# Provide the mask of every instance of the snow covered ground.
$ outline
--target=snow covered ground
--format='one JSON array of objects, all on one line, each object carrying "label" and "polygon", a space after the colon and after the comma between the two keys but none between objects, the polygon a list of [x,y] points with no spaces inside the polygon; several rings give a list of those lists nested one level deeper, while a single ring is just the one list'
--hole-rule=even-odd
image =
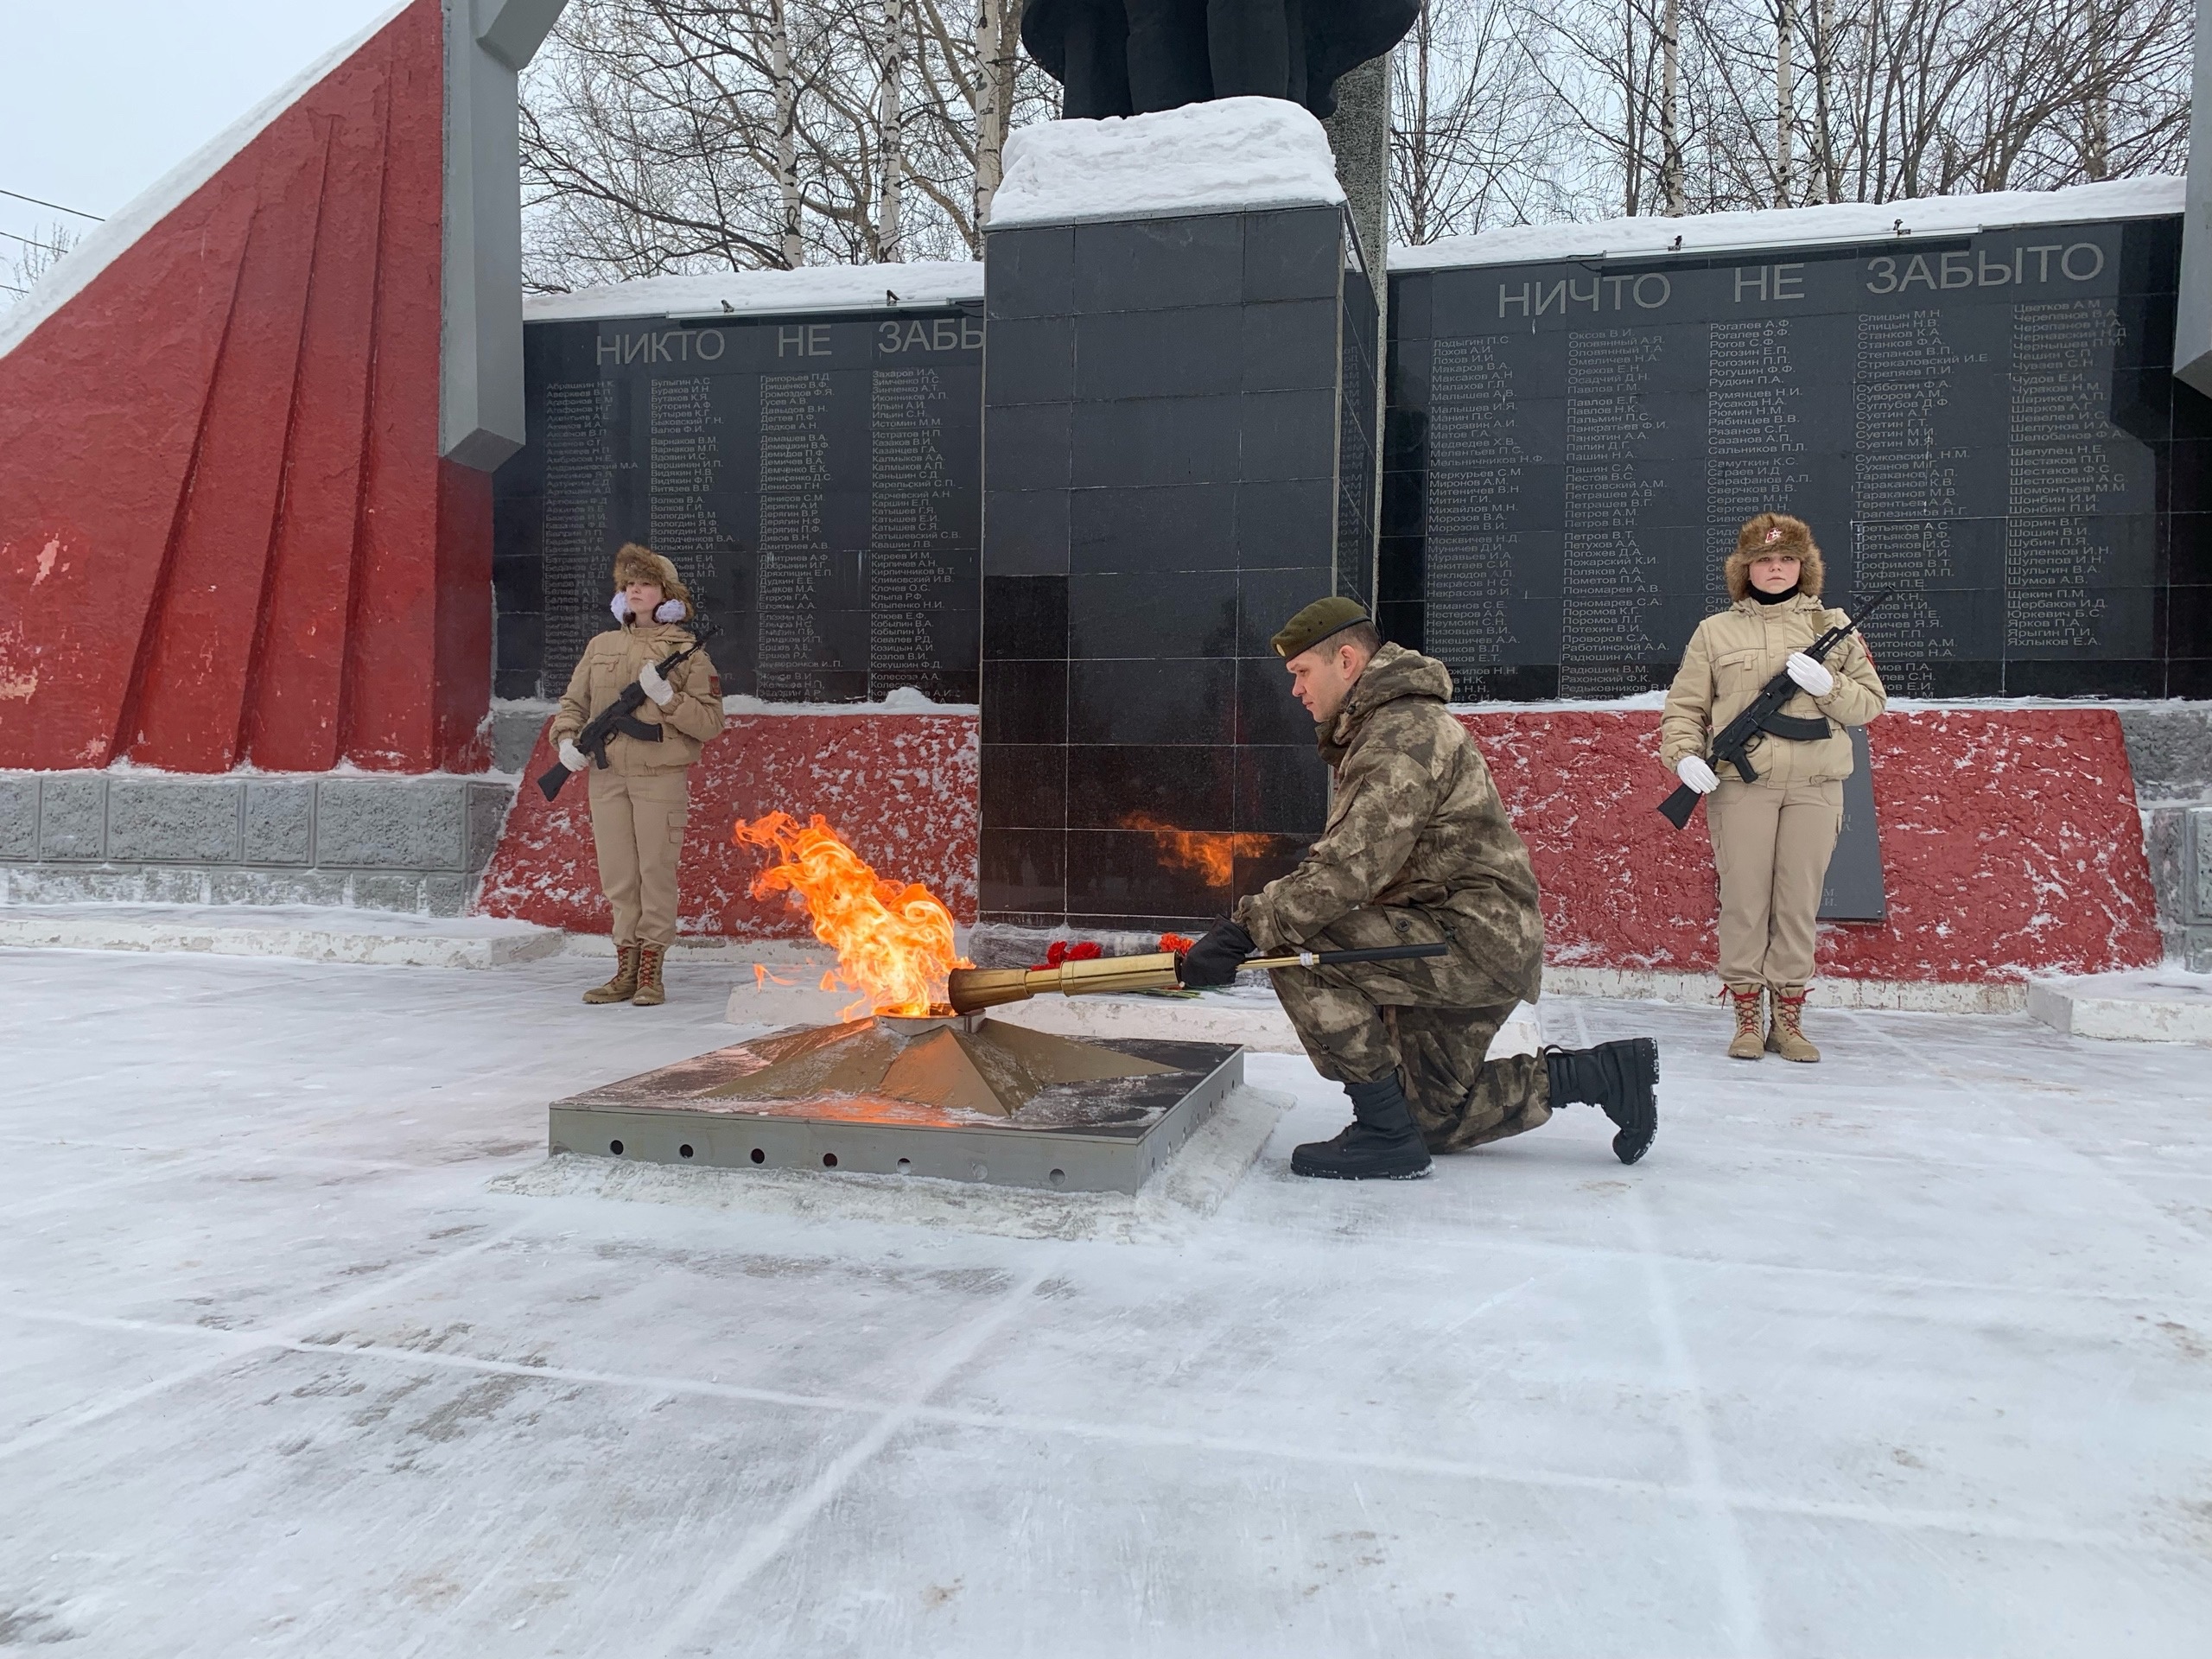
[{"label": "snow covered ground", "polygon": [[1549,1001],[1554,1037],[1657,1033],[1666,1058],[1662,1136],[1644,1165],[1619,1167],[1591,1109],[1406,1185],[1314,1185],[1287,1175],[1288,1147],[1340,1122],[1338,1099],[1294,1057],[1254,1057],[1252,1082],[1295,1103],[1218,1211],[1152,1244],[1011,1238],[923,1205],[906,1225],[817,1205],[764,1209],[493,1191],[540,1160],[548,1098],[734,1039],[720,1017],[741,963],[681,964],[665,1009],[584,1009],[574,997],[600,964],[564,957],[477,971],[39,950],[0,952],[0,1643],[99,1655],[2193,1655],[2212,1625],[2212,1075],[2197,1048],[2085,1042],[2010,1018],[1815,1012],[1826,1065],[1731,1065],[1717,1014],[1669,1006]]}]

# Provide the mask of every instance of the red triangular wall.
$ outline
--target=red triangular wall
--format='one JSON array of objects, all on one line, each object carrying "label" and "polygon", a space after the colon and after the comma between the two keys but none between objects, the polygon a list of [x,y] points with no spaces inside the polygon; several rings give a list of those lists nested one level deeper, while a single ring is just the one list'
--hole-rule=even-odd
[{"label": "red triangular wall", "polygon": [[438,459],[443,30],[439,0],[418,0],[302,95],[0,361],[0,767],[99,767],[118,759],[181,772],[327,769],[345,760],[377,771],[478,770],[486,763],[477,730],[489,696],[489,480]]}]

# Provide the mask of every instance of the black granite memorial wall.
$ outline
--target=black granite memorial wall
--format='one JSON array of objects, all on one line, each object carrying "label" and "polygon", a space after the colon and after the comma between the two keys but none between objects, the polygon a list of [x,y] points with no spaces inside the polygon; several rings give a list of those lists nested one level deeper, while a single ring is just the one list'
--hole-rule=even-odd
[{"label": "black granite memorial wall", "polygon": [[1666,684],[1698,620],[1725,602],[1719,566],[1743,518],[1770,508],[1805,518],[1824,547],[1835,602],[1883,587],[1901,590],[1872,627],[1876,655],[1893,693],[1923,696],[2212,696],[2211,405],[2170,375],[2180,221],[2164,219],[2044,226],[1840,249],[1776,250],[1704,260],[1579,261],[1405,271],[1394,276],[1380,602],[1386,632],[1447,662],[1461,699],[1613,696]]},{"label": "black granite memorial wall", "polygon": [[1325,817],[1326,775],[1268,638],[1294,611],[1323,594],[1372,592],[1374,368],[1374,303],[1364,275],[1347,266],[1347,235],[1338,209],[1312,208],[993,232],[987,253],[980,913],[987,924],[1145,931],[1201,925],[1296,860]]},{"label": "black granite memorial wall", "polygon": [[528,444],[494,476],[496,692],[504,696],[558,696],[588,638],[607,626],[611,556],[624,541],[640,541],[672,559],[722,631],[712,651],[728,690],[780,701],[861,701],[912,686],[942,702],[974,702],[978,696],[982,318],[954,309],[684,323],[664,319],[531,323],[524,332]]}]

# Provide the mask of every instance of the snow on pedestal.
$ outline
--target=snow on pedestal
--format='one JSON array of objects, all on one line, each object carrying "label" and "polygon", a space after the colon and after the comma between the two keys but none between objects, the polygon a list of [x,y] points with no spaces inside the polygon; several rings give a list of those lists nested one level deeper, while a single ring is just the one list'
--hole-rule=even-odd
[{"label": "snow on pedestal", "polygon": [[1135,117],[1041,123],[1019,130],[1007,139],[1004,179],[993,200],[988,228],[1337,204],[1344,200],[1325,129],[1308,111],[1285,100],[1250,97],[1223,99]]}]

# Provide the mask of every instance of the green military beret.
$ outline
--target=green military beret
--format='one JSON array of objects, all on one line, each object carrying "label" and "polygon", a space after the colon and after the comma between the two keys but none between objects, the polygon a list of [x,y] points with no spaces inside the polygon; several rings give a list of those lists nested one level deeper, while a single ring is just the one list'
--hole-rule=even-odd
[{"label": "green military beret", "polygon": [[1357,601],[1345,596],[1331,596],[1318,601],[1300,610],[1271,639],[1271,645],[1286,659],[1295,657],[1344,629],[1370,621],[1369,615]]}]

